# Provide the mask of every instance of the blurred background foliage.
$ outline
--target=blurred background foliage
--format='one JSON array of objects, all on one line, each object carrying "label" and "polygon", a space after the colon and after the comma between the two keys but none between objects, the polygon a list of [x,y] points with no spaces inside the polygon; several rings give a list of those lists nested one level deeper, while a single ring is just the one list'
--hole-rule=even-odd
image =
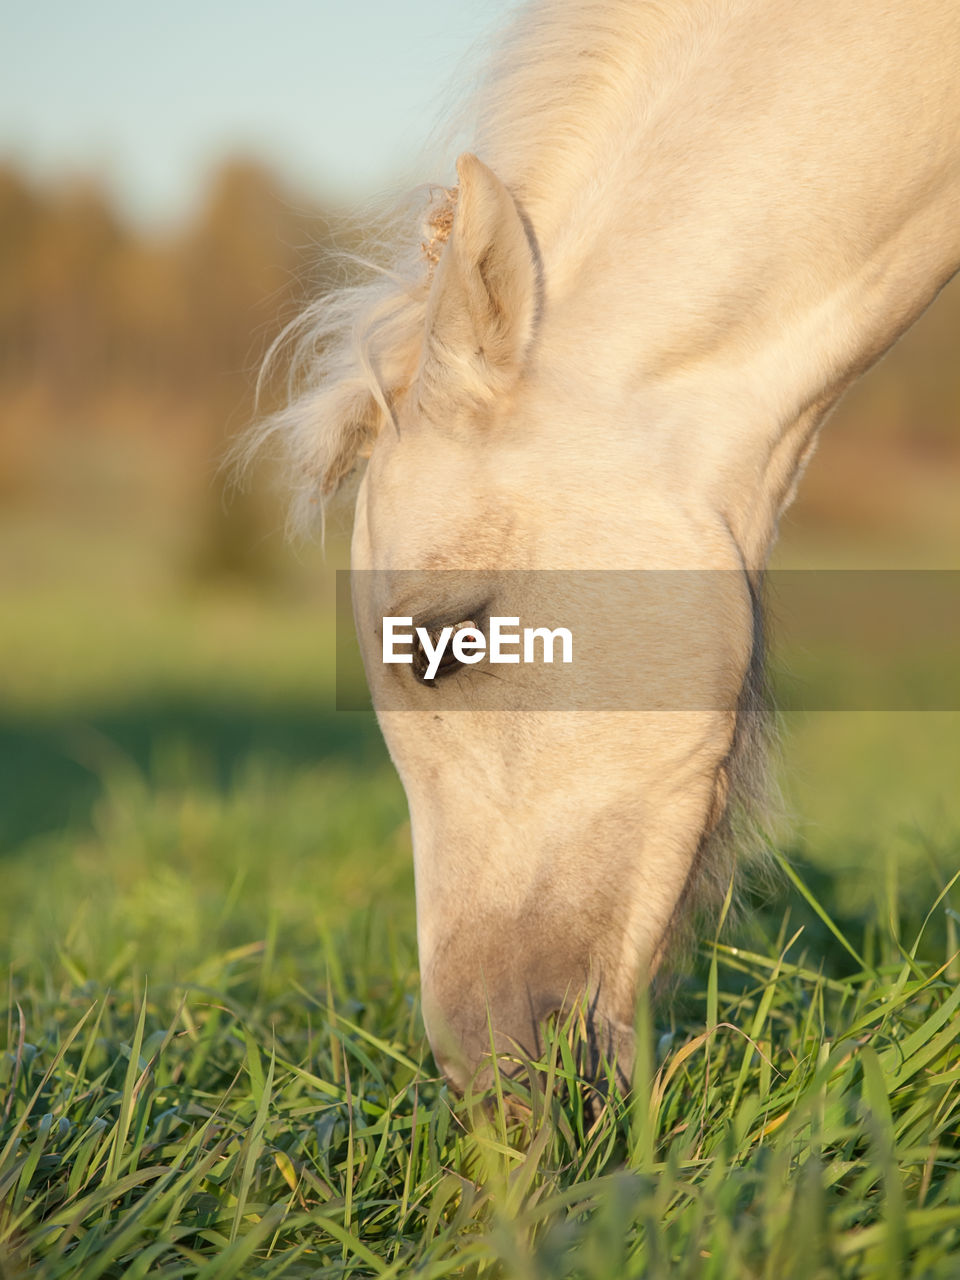
[{"label": "blurred background foliage", "polygon": [[0,170],[0,410],[0,497],[7,508],[61,509],[78,532],[114,520],[137,540],[160,539],[172,573],[268,580],[275,568],[263,544],[281,524],[273,496],[257,485],[247,494],[230,494],[222,463],[229,436],[251,420],[254,376],[269,341],[303,304],[344,272],[331,248],[357,248],[357,234],[343,215],[299,202],[261,167],[240,161],[226,165],[214,176],[193,220],[172,234],[151,233],[125,222],[93,180],[38,190],[9,168]]}]

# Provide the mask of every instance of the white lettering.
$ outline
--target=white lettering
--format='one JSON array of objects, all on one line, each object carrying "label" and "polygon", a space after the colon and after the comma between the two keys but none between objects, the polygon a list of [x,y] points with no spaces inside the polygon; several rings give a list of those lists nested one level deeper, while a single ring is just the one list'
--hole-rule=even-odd
[{"label": "white lettering", "polygon": [[405,617],[385,616],[383,620],[383,639],[382,646],[383,654],[382,659],[385,664],[394,663],[412,663],[412,653],[397,653],[394,648],[395,644],[400,643],[412,644],[413,634],[396,634],[396,627],[412,626],[412,617]]},{"label": "white lettering", "polygon": [[474,664],[482,661],[486,650],[486,639],[482,631],[476,628],[465,627],[457,631],[453,639],[453,654],[461,664]]},{"label": "white lettering", "polygon": [[504,653],[502,645],[506,644],[519,646],[520,640],[519,633],[513,634],[504,634],[503,627],[519,627],[519,617],[508,617],[490,616],[490,659],[491,663],[517,664],[521,661],[519,653],[513,654]]},{"label": "white lettering", "polygon": [[433,680],[436,674],[453,630],[453,626],[448,626],[441,629],[435,647],[432,643],[429,632],[424,627],[417,627],[416,632],[419,641],[428,659],[428,663],[424,678],[428,680]]},{"label": "white lettering", "polygon": [[561,642],[562,663],[568,664],[573,662],[573,640],[571,631],[562,627],[551,630],[542,626],[541,628],[525,628],[523,635],[523,663],[532,663],[536,661],[534,642],[539,636],[543,643],[543,662],[552,664],[554,660],[554,642],[558,637]]},{"label": "white lettering", "polygon": [[[534,663],[538,660],[536,641],[541,641],[541,661],[553,664],[556,645],[559,640],[562,663],[569,664],[573,662],[573,636],[569,629],[562,627],[551,629],[543,627],[519,629],[519,617],[491,616],[489,620],[489,641],[480,628],[473,626],[445,626],[433,635],[424,627],[418,626],[411,631],[413,621],[411,617],[383,616],[382,659],[385,664],[409,664],[413,662],[412,651],[404,652],[402,647],[418,642],[427,661],[423,679],[434,681],[449,645],[458,664],[471,665],[481,662],[488,652],[491,663],[507,664]],[[522,649],[522,658],[520,652],[510,652],[512,648]]]}]

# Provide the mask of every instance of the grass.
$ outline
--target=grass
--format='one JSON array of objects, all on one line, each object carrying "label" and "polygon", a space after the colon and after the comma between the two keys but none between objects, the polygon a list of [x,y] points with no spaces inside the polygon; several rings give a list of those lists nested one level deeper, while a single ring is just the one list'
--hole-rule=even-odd
[{"label": "grass", "polygon": [[420,1025],[409,835],[403,798],[369,718],[332,713],[326,606],[213,595],[184,601],[145,587],[119,602],[54,586],[17,589],[0,646],[8,686],[0,720],[0,935],[8,959],[0,1063],[0,1277],[497,1276],[516,1278],[722,1277],[726,1280],[957,1275],[960,1255],[960,995],[953,874],[958,864],[956,716],[795,716],[787,748],[795,804],[806,814],[778,897],[757,903],[738,933],[708,940],[671,1005],[639,1012],[640,1069],[634,1094],[598,1096],[576,1073],[577,1021],[553,1034],[543,1063],[499,1084],[488,1109],[452,1097],[437,1077]]},{"label": "grass", "polygon": [[[500,1083],[530,1108],[531,1119],[515,1124],[496,1106],[490,1119],[450,1097],[434,1073],[420,1028],[413,939],[408,920],[395,925],[385,909],[359,907],[337,926],[321,917],[333,890],[321,866],[241,867],[228,894],[218,896],[209,866],[195,883],[174,855],[169,813],[143,837],[161,859],[140,888],[138,864],[109,892],[95,935],[82,909],[54,958],[12,972],[1,1082],[7,1101],[0,1164],[2,1274],[60,1276],[421,1275],[791,1277],[954,1275],[960,1232],[960,990],[950,956],[933,944],[945,900],[935,906],[923,938],[902,941],[881,930],[837,945],[866,952],[837,978],[788,923],[763,951],[710,944],[701,981],[690,983],[683,1020],[640,1019],[647,1050],[633,1098],[610,1097],[594,1120],[566,1035],[557,1034],[538,1076]],[[198,807],[182,795],[179,829],[203,830]],[[120,790],[110,804],[127,813],[105,834],[128,838],[129,797]],[[237,807],[225,805],[216,825],[223,836],[239,828]],[[388,834],[389,805],[364,821]],[[36,952],[55,946],[52,927]]]}]

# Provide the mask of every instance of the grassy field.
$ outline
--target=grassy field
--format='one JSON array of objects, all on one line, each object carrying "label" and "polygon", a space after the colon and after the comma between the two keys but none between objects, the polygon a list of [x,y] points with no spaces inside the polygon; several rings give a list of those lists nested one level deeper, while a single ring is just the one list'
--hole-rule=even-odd
[{"label": "grassy field", "polygon": [[0,1061],[0,1277],[422,1276],[795,1278],[957,1276],[960,1267],[960,995],[953,875],[960,864],[960,715],[797,712],[784,722],[786,809],[794,815],[780,848],[793,870],[749,910],[737,932],[705,941],[672,1006],[640,1011],[641,1071],[631,1099],[610,1096],[599,1110],[574,1066],[575,1024],[553,1040],[543,1071],[499,1086],[528,1105],[529,1121],[509,1123],[496,1095],[485,1113],[450,1096],[436,1074],[420,1025],[409,834],[403,797],[370,717],[332,711],[332,623],[327,579],[314,596],[183,589],[146,570],[122,545],[74,550],[79,562],[104,564],[102,579],[9,560],[2,577],[0,749],[0,931],[8,983]]}]

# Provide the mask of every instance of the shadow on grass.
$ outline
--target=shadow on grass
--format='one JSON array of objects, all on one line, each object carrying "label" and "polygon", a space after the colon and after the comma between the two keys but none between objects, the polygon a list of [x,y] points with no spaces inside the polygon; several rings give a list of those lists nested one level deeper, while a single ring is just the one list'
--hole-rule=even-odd
[{"label": "shadow on grass", "polygon": [[163,752],[184,748],[204,766],[204,777],[226,791],[254,759],[265,759],[293,768],[334,761],[347,767],[368,768],[386,763],[386,753],[373,714],[334,712],[329,707],[275,708],[236,702],[160,699],[79,715],[71,719],[0,717],[0,856],[35,836],[88,822],[92,808],[103,789],[102,777],[114,767],[133,767],[149,778]]}]

